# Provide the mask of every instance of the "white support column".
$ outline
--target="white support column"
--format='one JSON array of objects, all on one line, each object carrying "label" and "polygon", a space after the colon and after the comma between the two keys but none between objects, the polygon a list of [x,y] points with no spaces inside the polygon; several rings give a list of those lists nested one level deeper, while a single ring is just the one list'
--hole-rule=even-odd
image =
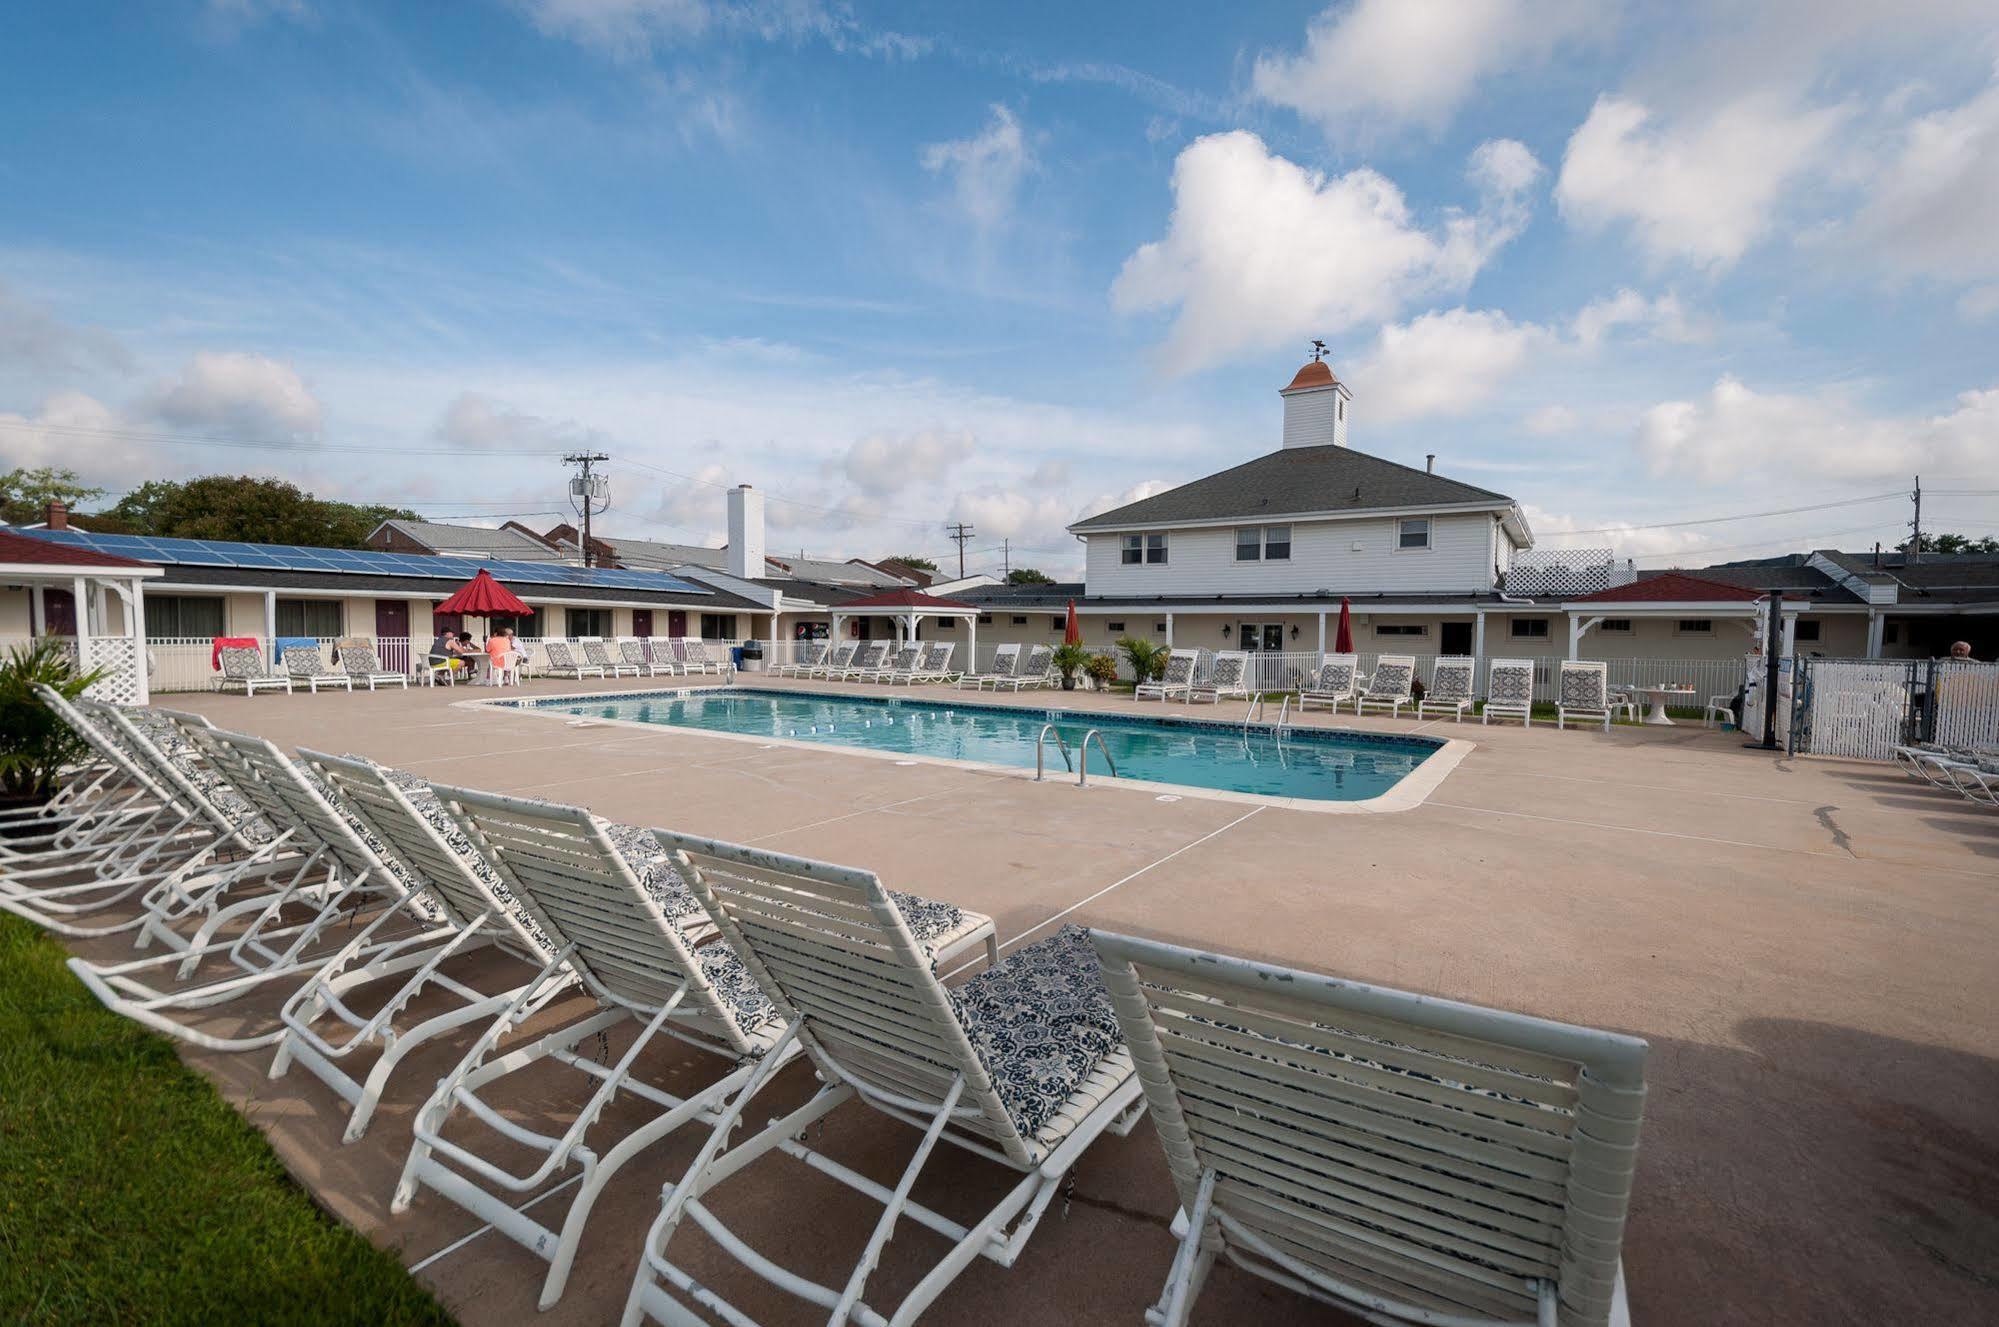
[{"label": "white support column", "polygon": [[86,580],[82,577],[75,577],[72,584],[73,612],[75,622],[76,662],[79,670],[88,671],[95,663],[90,641],[91,633],[90,627],[91,603]]},{"label": "white support column", "polygon": [[1885,620],[1885,616],[1876,608],[1869,608],[1865,653],[1866,658],[1880,658],[1882,654]]},{"label": "white support column", "polygon": [[1165,644],[1169,650],[1173,647],[1174,639],[1174,613],[1169,610],[1165,615]]},{"label": "white support column", "polygon": [[1579,658],[1579,648],[1582,631],[1578,619],[1572,612],[1568,617],[1568,657],[1571,661]]},{"label": "white support column", "polygon": [[1481,609],[1475,616],[1473,649],[1474,667],[1474,677],[1479,676],[1483,667],[1485,652],[1485,637],[1486,613]]},{"label": "white support column", "polygon": [[1326,651],[1326,635],[1327,613],[1322,608],[1317,614],[1318,653],[1323,657]]},{"label": "white support column", "polygon": [[137,705],[147,705],[150,701],[150,670],[146,631],[144,599],[144,581],[134,576],[130,583],[130,593],[124,604],[128,630],[131,639],[135,676],[134,680]]},{"label": "white support column", "polygon": [[30,588],[30,605],[31,611],[30,636],[45,636],[49,635],[47,610],[45,593],[46,587],[44,583],[37,581]]},{"label": "white support column", "polygon": [[1795,612],[1787,612],[1783,615],[1780,659],[1794,657],[1795,635],[1798,617]]},{"label": "white support column", "polygon": [[275,607],[276,601],[276,594],[274,590],[266,590],[264,597],[264,618],[266,647],[275,651],[276,627]]},{"label": "white support column", "polygon": [[967,657],[964,662],[963,672],[975,674],[979,672],[977,664],[977,639],[978,613],[966,614],[968,633],[968,646]]}]

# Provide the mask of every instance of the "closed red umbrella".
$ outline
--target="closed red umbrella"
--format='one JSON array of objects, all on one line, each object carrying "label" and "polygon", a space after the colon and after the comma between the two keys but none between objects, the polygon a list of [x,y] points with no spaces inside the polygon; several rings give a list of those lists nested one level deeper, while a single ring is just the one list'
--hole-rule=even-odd
[{"label": "closed red umbrella", "polygon": [[482,567],[472,580],[432,611],[437,614],[454,614],[484,617],[533,615],[534,611]]},{"label": "closed red umbrella", "polygon": [[1075,645],[1082,643],[1082,639],[1076,606],[1072,598],[1068,602],[1066,627],[1064,639],[1064,644]]},{"label": "closed red umbrella", "polygon": [[1346,654],[1354,652],[1351,624],[1350,602],[1343,596],[1340,607],[1337,628],[1335,653]]}]

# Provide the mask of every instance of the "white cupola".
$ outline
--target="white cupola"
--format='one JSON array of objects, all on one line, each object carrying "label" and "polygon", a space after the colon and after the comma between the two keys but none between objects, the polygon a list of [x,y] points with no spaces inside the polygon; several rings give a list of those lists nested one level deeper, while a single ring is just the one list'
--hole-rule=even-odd
[{"label": "white cupola", "polygon": [[1282,444],[1284,448],[1347,445],[1347,417],[1350,412],[1351,392],[1336,377],[1322,357],[1324,344],[1315,342],[1315,357],[1300,368],[1288,386],[1280,390],[1284,405]]}]

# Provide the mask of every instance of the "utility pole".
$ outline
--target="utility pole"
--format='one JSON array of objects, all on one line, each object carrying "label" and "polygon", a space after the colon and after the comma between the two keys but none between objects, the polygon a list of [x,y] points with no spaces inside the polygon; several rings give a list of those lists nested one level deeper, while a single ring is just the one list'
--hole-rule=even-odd
[{"label": "utility pole", "polygon": [[958,544],[959,579],[965,576],[965,545],[975,532],[972,526],[961,523],[947,523],[947,529],[953,532],[948,536]]},{"label": "utility pole", "polygon": [[1922,494],[1919,475],[1917,475],[1912,496],[1914,505],[1912,525],[1912,538],[1909,555],[1909,561],[1914,562],[1920,561],[1922,552],[1921,508]]},{"label": "utility pole", "polygon": [[571,506],[578,511],[582,522],[581,545],[584,567],[593,566],[591,523],[593,512],[608,510],[608,481],[604,476],[593,473],[593,464],[610,460],[606,453],[573,453],[563,456],[564,463],[580,467],[579,472],[570,482]]}]

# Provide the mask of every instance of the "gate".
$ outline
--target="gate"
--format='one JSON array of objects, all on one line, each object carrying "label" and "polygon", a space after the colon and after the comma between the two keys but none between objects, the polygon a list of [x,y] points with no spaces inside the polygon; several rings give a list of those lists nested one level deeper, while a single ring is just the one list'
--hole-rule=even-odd
[{"label": "gate", "polygon": [[1794,667],[1790,750],[1795,754],[1887,761],[1895,748],[1914,739],[1922,710],[1918,699],[1926,693],[1932,665],[1926,661],[1796,659]]}]

